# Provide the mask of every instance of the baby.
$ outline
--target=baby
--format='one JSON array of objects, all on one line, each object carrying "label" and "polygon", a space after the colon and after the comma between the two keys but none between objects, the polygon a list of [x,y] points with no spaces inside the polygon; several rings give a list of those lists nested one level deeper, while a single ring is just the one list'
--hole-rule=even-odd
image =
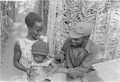
[{"label": "baby", "polygon": [[48,55],[49,53],[49,47],[47,43],[43,41],[39,41],[35,42],[32,46],[32,48],[33,62],[31,64],[31,72],[34,71],[35,73],[31,76],[29,76],[30,81],[35,82],[50,82],[51,78],[52,78],[52,74],[58,69],[58,65],[54,63],[54,58],[53,58]]}]

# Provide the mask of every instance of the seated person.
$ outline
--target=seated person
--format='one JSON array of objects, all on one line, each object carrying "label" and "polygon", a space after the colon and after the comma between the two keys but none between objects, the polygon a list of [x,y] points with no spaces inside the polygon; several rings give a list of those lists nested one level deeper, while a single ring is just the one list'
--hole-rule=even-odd
[{"label": "seated person", "polygon": [[42,41],[39,41],[35,42],[32,46],[32,52],[31,50],[33,57],[33,62],[31,64],[31,71],[29,72],[33,72],[34,70],[35,74],[34,72],[32,76],[29,76],[29,80],[33,82],[49,82],[51,79],[53,73],[57,70],[58,66],[58,65],[55,64],[53,60],[55,59],[53,58],[48,55],[49,51],[49,48],[46,42]]}]

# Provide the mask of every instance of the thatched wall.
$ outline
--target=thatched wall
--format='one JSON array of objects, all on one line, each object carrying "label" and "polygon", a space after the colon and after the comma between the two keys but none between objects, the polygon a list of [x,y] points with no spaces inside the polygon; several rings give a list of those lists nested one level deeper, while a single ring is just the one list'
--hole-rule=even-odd
[{"label": "thatched wall", "polygon": [[109,60],[120,57],[120,1],[118,0],[80,0],[50,0],[49,16],[48,23],[48,34],[50,47],[50,51],[53,53],[58,53],[60,50],[62,46],[64,41],[69,34],[69,31],[73,29],[75,24],[77,22],[83,21],[86,21],[92,24],[93,26],[93,31],[91,37],[92,40],[97,44],[98,44],[100,51],[99,55],[97,58],[97,62],[100,61]]}]

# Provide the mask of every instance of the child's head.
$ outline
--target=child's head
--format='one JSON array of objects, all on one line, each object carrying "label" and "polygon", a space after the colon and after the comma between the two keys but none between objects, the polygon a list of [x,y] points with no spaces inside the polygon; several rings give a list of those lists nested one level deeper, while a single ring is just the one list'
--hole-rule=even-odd
[{"label": "child's head", "polygon": [[32,38],[36,40],[37,38],[42,32],[44,25],[42,19],[39,14],[38,14],[34,12],[32,12],[28,13],[28,14],[25,18],[25,22],[28,28],[28,35],[29,33],[32,37]]},{"label": "child's head", "polygon": [[33,58],[36,63],[41,63],[47,58],[49,51],[49,47],[47,43],[43,41],[39,41],[35,42],[32,46],[32,52]]}]

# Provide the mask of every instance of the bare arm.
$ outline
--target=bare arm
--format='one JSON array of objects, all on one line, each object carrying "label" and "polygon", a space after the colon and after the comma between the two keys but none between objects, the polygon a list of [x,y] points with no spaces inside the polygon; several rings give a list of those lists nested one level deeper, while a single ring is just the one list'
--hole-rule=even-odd
[{"label": "bare arm", "polygon": [[49,72],[53,70],[54,70],[54,69],[57,65],[54,61],[54,59],[49,65],[47,68]]},{"label": "bare arm", "polygon": [[59,66],[60,65],[58,65],[53,62],[52,62],[49,67],[50,67],[50,69],[48,73],[46,74],[49,76],[57,71],[57,70]]},{"label": "bare arm", "polygon": [[21,56],[21,52],[19,43],[18,40],[15,44],[14,48],[14,52],[13,63],[16,68],[25,72],[28,72],[29,69],[25,67],[21,64],[19,62]]}]

